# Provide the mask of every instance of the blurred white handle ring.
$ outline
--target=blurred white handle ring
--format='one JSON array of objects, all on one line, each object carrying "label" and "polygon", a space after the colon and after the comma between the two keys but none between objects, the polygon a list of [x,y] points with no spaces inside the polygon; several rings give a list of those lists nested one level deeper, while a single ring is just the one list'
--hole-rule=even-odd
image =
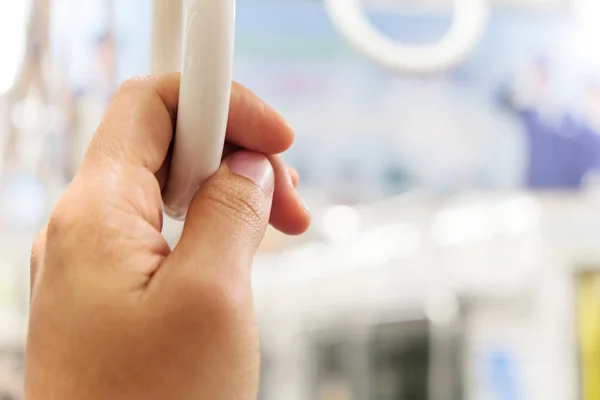
[{"label": "blurred white handle ring", "polygon": [[467,58],[480,42],[485,32],[490,12],[489,0],[454,0],[454,16],[452,25],[446,35],[437,42],[427,45],[409,45],[400,43],[385,35],[374,27],[361,3],[361,0],[324,0],[326,9],[337,31],[362,55],[383,66],[399,72],[423,74],[444,71],[452,68]]}]

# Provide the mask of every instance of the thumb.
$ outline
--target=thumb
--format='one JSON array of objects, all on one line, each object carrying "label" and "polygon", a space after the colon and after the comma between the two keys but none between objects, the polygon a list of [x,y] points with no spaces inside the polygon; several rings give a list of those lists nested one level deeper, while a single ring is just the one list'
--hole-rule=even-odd
[{"label": "thumb", "polygon": [[262,154],[243,150],[225,160],[216,174],[204,184],[195,196],[189,208],[181,239],[171,255],[180,263],[208,268],[215,267],[221,270],[230,267],[249,265],[265,234],[269,221],[274,189],[274,170],[267,157]]}]

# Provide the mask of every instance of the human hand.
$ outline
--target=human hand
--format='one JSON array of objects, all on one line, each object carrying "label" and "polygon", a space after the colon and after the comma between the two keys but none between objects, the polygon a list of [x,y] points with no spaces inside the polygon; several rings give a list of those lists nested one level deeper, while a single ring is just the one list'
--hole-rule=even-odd
[{"label": "human hand", "polygon": [[171,251],[162,235],[162,191],[168,175],[169,153],[178,101],[179,74],[131,80],[118,91],[90,146],[81,169],[54,210],[46,228],[37,239],[32,252],[32,292],[26,368],[26,396],[27,400],[163,399],[254,400],[257,396],[259,373],[259,334],[255,319],[250,280],[250,265],[269,222],[284,233],[299,234],[307,229],[310,217],[293,188],[297,180],[278,155],[293,143],[293,132],[279,115],[242,86],[234,84],[228,126],[225,159],[219,171],[195,194],[179,244]]}]

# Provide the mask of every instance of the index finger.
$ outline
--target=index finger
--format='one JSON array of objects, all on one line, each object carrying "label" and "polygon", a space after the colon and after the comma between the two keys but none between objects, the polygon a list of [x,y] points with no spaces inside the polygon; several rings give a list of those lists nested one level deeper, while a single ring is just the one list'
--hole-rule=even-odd
[{"label": "index finger", "polygon": [[[154,173],[158,171],[166,158],[173,137],[179,99],[180,73],[175,73],[162,76],[150,76],[132,79],[123,84],[113,99],[86,155],[83,167],[92,166],[97,171],[105,165],[112,168],[115,164],[122,164],[142,166]],[[227,141],[244,148],[267,154],[277,154],[287,150],[294,140],[294,131],[281,116],[244,86],[233,82],[227,132]]]}]

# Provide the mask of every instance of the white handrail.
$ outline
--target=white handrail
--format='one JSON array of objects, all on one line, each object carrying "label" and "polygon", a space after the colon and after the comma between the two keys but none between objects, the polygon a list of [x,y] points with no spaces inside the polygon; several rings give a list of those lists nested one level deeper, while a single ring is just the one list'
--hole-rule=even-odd
[{"label": "white handrail", "polygon": [[233,66],[236,0],[153,0],[152,69],[157,75],[181,70],[181,82],[175,139],[168,183],[163,191],[163,197],[166,213],[175,219],[184,219],[189,205],[196,191],[220,166],[223,151],[229,107]]},{"label": "white handrail", "polygon": [[163,74],[181,70],[183,57],[182,53],[183,43],[184,19],[183,0],[153,0],[152,27],[152,55],[151,60],[152,64],[151,69],[154,74]]},{"label": "white handrail", "polygon": [[374,27],[361,4],[361,0],[324,0],[325,7],[335,27],[342,37],[360,53],[378,64],[396,71],[408,73],[429,73],[447,70],[462,62],[477,46],[485,32],[490,12],[489,0],[454,0],[454,21],[448,33],[436,43],[423,46],[400,43],[386,36]]}]

